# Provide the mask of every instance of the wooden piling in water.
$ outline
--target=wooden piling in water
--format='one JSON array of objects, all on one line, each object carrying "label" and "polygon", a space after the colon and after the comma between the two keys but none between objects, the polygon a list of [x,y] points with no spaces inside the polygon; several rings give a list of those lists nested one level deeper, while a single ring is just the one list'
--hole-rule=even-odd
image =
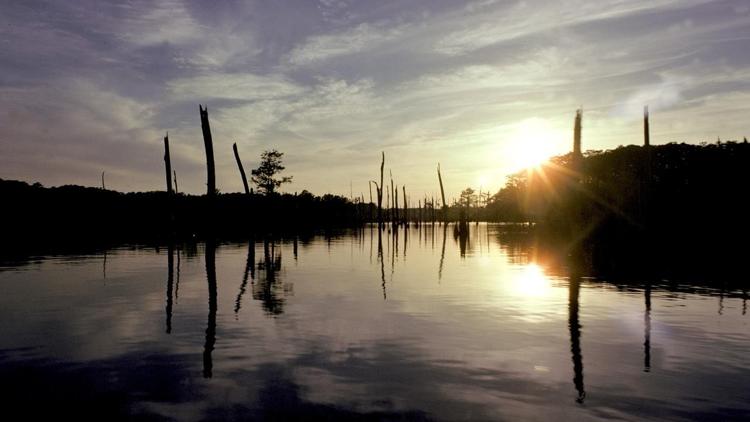
[{"label": "wooden piling in water", "polygon": [[380,169],[380,184],[372,180],[376,187],[377,203],[377,216],[379,228],[383,223],[382,206],[383,194],[384,172],[384,152],[382,152],[382,157]]},{"label": "wooden piling in water", "polygon": [[169,195],[173,194],[172,179],[171,159],[170,157],[169,144],[168,131],[164,139],[164,156],[166,179],[167,192]]},{"label": "wooden piling in water", "polygon": [[438,162],[437,171],[440,187],[443,206],[442,205],[443,221],[445,224],[447,221],[447,206],[445,198],[444,189],[441,174],[440,168],[440,164]]},{"label": "wooden piling in water", "polygon": [[650,144],[650,135],[649,120],[649,116],[648,105],[644,106],[644,146],[649,148]]},{"label": "wooden piling in water", "polygon": [[207,105],[204,109],[199,103],[199,108],[201,119],[201,126],[203,135],[206,154],[207,170],[207,194],[210,198],[216,195],[215,170],[213,147],[212,137],[210,127],[207,109]]},{"label": "wooden piling in water", "polygon": [[576,111],[574,126],[574,139],[573,154],[573,158],[577,163],[582,157],[581,141],[582,123],[582,109],[578,108]]},{"label": "wooden piling in water", "polygon": [[409,221],[408,220],[408,204],[406,192],[405,187],[405,185],[402,186],[403,194],[403,214],[402,218],[404,226],[408,226]]},{"label": "wooden piling in water", "polygon": [[239,169],[243,184],[246,196],[250,194],[250,192],[245,172],[239,155],[236,143],[233,143],[233,150],[236,161]]}]

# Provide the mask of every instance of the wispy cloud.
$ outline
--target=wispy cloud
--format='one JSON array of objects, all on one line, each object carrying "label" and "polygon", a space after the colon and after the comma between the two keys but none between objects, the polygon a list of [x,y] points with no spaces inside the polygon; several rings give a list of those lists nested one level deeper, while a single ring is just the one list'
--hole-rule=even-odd
[{"label": "wispy cloud", "polygon": [[362,52],[368,49],[375,48],[385,42],[395,40],[403,31],[403,27],[391,27],[381,24],[377,25],[363,23],[342,32],[331,34],[315,35],[310,37],[291,51],[287,60],[293,65],[302,66],[345,55]]}]

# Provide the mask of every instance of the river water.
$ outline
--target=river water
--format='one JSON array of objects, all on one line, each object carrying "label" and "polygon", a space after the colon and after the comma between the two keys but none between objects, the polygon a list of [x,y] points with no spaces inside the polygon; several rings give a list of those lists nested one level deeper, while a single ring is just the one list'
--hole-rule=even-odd
[{"label": "river water", "polygon": [[666,419],[670,420],[741,419],[750,417],[750,339],[745,290],[720,287],[733,280],[719,279],[688,283],[657,278],[612,281],[549,259],[537,243],[502,225],[471,225],[470,237],[454,236],[453,227],[427,226],[380,232],[376,228],[280,239],[152,247],[121,247],[84,255],[37,256],[0,267],[0,400],[6,413],[22,412],[27,418],[74,415],[79,418],[170,420],[533,420]]}]

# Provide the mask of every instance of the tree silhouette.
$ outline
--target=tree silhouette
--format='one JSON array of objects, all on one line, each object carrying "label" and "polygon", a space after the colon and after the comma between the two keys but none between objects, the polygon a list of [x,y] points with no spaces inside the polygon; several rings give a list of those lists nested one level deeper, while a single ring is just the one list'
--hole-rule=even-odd
[{"label": "tree silhouette", "polygon": [[459,202],[462,206],[469,207],[473,205],[477,206],[477,196],[474,189],[469,186],[460,193],[460,197]]},{"label": "tree silhouette", "polygon": [[252,170],[252,181],[257,185],[260,192],[267,195],[273,194],[278,187],[284,183],[290,183],[292,180],[292,176],[277,177],[275,176],[286,168],[282,164],[282,159],[283,153],[274,149],[265,151],[261,155],[261,162],[258,168]]}]

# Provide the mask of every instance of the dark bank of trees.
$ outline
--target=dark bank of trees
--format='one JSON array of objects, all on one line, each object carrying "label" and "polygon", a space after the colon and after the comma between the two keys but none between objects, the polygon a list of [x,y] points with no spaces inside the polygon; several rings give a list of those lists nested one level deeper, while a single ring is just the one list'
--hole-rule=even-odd
[{"label": "dark bank of trees", "polygon": [[688,268],[698,262],[711,262],[714,272],[717,266],[737,267],[738,259],[746,249],[744,245],[750,234],[750,205],[747,199],[750,183],[750,145],[746,141],[695,145],[674,143],[656,146],[627,146],[607,151],[588,151],[576,162],[573,153],[557,157],[536,170],[521,172],[509,177],[506,186],[490,198],[488,206],[478,211],[479,217],[491,221],[534,222],[537,234],[542,235],[545,243],[564,253],[573,253],[575,248],[585,249],[583,256],[602,273],[623,274],[644,267]]},{"label": "dark bank of trees", "polygon": [[719,231],[727,224],[735,226],[747,220],[749,210],[746,198],[750,180],[750,145],[746,141],[696,145],[675,143],[657,146],[628,146],[606,151],[586,151],[576,165],[573,153],[555,157],[537,169],[520,172],[509,177],[505,187],[490,198],[487,207],[479,212],[481,218],[493,221],[537,222],[560,230],[577,220],[589,230],[612,224],[629,226],[634,229],[662,230],[666,228],[706,226]]},{"label": "dark bank of trees", "polygon": [[71,243],[96,240],[133,241],[157,241],[169,238],[200,238],[208,234],[229,238],[245,237],[252,232],[281,232],[301,229],[350,226],[361,222],[362,204],[354,204],[341,196],[331,195],[316,196],[306,191],[296,194],[217,193],[213,196],[155,192],[122,193],[104,189],[76,186],[46,187],[36,184],[0,179],[0,195],[3,199],[0,216],[3,222],[3,244],[12,248],[20,242],[30,244],[56,242]]}]

